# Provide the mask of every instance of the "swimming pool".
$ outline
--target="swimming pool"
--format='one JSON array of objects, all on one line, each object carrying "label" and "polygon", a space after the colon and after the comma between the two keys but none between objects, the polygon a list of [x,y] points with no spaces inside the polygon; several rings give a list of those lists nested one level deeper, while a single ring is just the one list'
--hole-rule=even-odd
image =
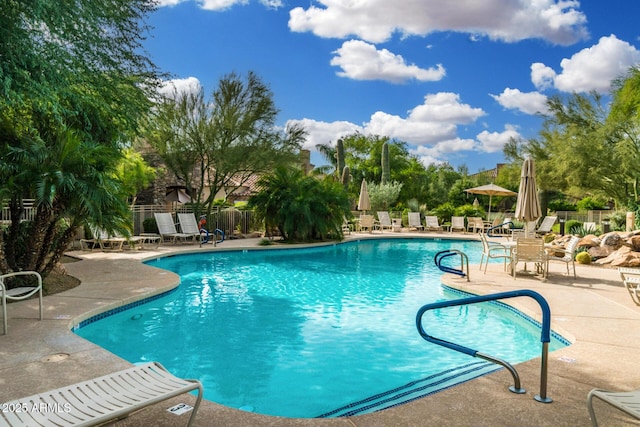
[{"label": "swimming pool", "polygon": [[[461,296],[441,285],[439,272],[433,264],[434,254],[443,249],[457,249],[468,254],[472,263],[479,263],[480,242],[418,239],[389,239],[352,242],[317,248],[221,252],[207,252],[163,258],[147,263],[181,275],[181,284],[176,291],[96,321],[85,321],[75,333],[132,362],[159,361],[175,374],[187,378],[199,378],[204,384],[205,398],[224,405],[265,414],[292,417],[338,416],[370,412],[403,403],[494,370],[496,366],[428,343],[420,338],[415,328],[415,314],[426,303]],[[438,336],[485,352],[514,364],[540,356],[539,328],[517,313],[498,304],[481,304],[433,311],[428,321]],[[566,344],[553,338],[550,351]]]}]

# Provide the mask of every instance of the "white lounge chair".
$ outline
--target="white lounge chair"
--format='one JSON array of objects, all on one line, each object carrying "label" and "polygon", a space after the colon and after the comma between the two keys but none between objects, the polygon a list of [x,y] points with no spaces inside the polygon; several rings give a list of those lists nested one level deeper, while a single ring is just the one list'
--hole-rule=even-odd
[{"label": "white lounge chair", "polygon": [[546,216],[543,220],[540,225],[536,230],[535,233],[537,234],[541,234],[543,235],[551,232],[551,230],[557,219],[557,216]]},{"label": "white lounge chair", "polygon": [[408,224],[409,228],[415,228],[418,230],[424,230],[425,227],[422,224],[420,216],[420,212],[409,212],[408,215]]},{"label": "white lounge chair", "polygon": [[154,215],[158,228],[159,233],[163,241],[168,239],[175,244],[177,240],[187,241],[187,239],[195,240],[195,236],[193,234],[179,233],[177,232],[171,213],[154,213]]},{"label": "white lounge chair", "polygon": [[180,227],[181,233],[192,236],[193,240],[199,240],[202,244],[202,240],[205,235],[200,233],[200,228],[193,213],[178,213],[178,220]]},{"label": "white lounge chair", "polygon": [[622,267],[618,269],[618,270],[623,282],[633,301],[636,305],[640,305],[640,269]]},{"label": "white lounge chair", "polygon": [[600,389],[594,389],[589,392],[587,399],[587,404],[593,427],[597,427],[598,425],[593,407],[593,399],[598,398],[635,418],[640,420],[640,389],[638,390],[626,392],[613,392]]},{"label": "white lounge chair", "polygon": [[443,231],[443,227],[439,224],[438,217],[436,216],[427,216],[425,217],[426,229],[428,231]]},{"label": "white lounge chair", "polygon": [[378,211],[377,214],[379,223],[379,227],[382,232],[385,229],[393,230],[394,226],[392,222],[390,217],[389,212],[383,211]]},{"label": "white lounge chair", "polygon": [[[42,277],[38,272],[32,271],[23,271],[19,272],[14,272],[0,275],[0,297],[2,301],[3,330],[3,334],[7,334],[8,325],[7,318],[7,301],[15,301],[27,299],[38,292],[39,296],[39,309],[40,315],[39,320],[43,320],[43,306],[42,283]],[[24,286],[8,289],[7,290],[6,279],[18,276],[35,276],[36,280],[36,284],[31,286]],[[2,412],[0,406],[0,413]]]},{"label": "white lounge chair", "polygon": [[56,410],[0,411],[0,426],[92,426],[123,418],[135,411],[182,394],[198,390],[198,395],[188,422],[189,427],[193,422],[202,399],[203,387],[199,381],[182,379],[173,375],[157,362],[151,362],[90,380],[2,404],[5,408],[60,408]]},{"label": "white lounge chair", "polygon": [[455,230],[466,232],[465,222],[465,218],[462,216],[453,216],[452,215],[451,220],[450,232],[452,232]]}]

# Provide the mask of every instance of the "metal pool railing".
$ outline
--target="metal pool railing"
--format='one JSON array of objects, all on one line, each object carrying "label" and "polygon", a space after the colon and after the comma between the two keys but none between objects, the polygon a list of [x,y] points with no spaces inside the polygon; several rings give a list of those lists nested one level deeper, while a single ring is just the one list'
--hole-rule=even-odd
[{"label": "metal pool railing", "polygon": [[427,341],[471,356],[480,358],[500,365],[506,368],[512,374],[514,381],[514,385],[508,388],[510,391],[520,394],[525,393],[525,389],[521,388],[519,375],[513,366],[507,362],[498,358],[484,354],[476,350],[431,336],[424,330],[422,318],[425,312],[431,310],[440,308],[458,306],[523,296],[527,296],[536,300],[540,306],[542,311],[542,324],[541,331],[542,353],[540,388],[540,393],[534,397],[538,402],[547,403],[551,403],[553,400],[546,395],[548,363],[548,348],[550,340],[550,309],[548,304],[544,298],[537,292],[530,290],[519,290],[481,296],[476,296],[448,301],[443,301],[427,304],[420,308],[416,316],[416,326],[421,337]]}]

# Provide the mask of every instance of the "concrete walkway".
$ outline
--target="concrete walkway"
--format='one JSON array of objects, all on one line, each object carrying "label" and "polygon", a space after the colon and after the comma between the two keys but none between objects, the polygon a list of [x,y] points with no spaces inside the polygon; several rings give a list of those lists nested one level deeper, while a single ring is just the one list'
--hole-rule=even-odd
[{"label": "concrete walkway", "polygon": [[[554,400],[549,404],[538,403],[532,397],[539,393],[540,358],[516,366],[523,386],[528,391],[523,395],[510,394],[511,376],[503,370],[404,405],[376,413],[340,419],[290,419],[258,415],[229,408],[207,401],[203,402],[196,419],[196,426],[336,426],[340,427],[397,426],[590,426],[585,396],[594,387],[616,390],[640,389],[640,307],[635,305],[622,285],[616,270],[590,266],[578,266],[578,279],[565,276],[565,264],[554,263],[548,280],[542,281],[538,276],[513,278],[503,271],[502,264],[491,264],[486,275],[479,272],[477,265],[471,267],[471,282],[452,275],[444,275],[443,283],[478,295],[518,289],[532,289],[542,294],[551,306],[552,328],[572,341],[572,346],[550,353],[547,395]],[[45,298],[45,321],[37,321],[37,300],[30,300],[11,304],[8,309],[9,330],[7,335],[0,335],[0,403],[102,375],[128,367],[129,363],[70,332],[72,326],[98,313],[175,287],[180,280],[175,274],[144,265],[139,261],[179,251],[232,250],[240,248],[271,249],[257,245],[259,239],[227,241],[217,247],[163,246],[155,250],[115,252],[73,252],[69,254],[83,260],[65,265],[68,272],[83,282],[77,288]],[[186,425],[188,415],[176,416],[165,410],[178,403],[192,403],[195,399],[189,394],[144,409],[114,424],[120,426],[163,426]],[[640,422],[597,401],[596,412],[601,426],[640,426]],[[540,311],[536,303],[527,297],[505,301],[537,319]],[[374,233],[374,237],[407,237],[412,236],[478,238],[471,234],[397,233]],[[371,234],[354,234],[347,238],[372,238]]]}]

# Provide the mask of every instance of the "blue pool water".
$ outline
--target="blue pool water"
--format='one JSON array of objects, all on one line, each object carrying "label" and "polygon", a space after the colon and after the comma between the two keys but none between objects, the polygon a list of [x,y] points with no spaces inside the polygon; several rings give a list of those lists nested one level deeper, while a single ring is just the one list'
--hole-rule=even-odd
[{"label": "blue pool water", "polygon": [[[471,263],[479,263],[480,242],[415,239],[390,239],[353,242],[319,248],[200,253],[162,258],[147,264],[175,272],[181,276],[181,284],[176,291],[96,321],[85,322],[75,333],[132,362],[159,361],[177,376],[201,379],[206,398],[224,405],[265,414],[293,417],[337,416],[369,412],[400,404],[497,369],[486,362],[428,343],[420,338],[415,327],[415,314],[423,304],[445,299],[459,298],[460,294],[442,286],[439,279],[441,273],[433,264],[434,253],[444,249],[458,249],[468,254]],[[519,314],[498,304],[485,303],[428,312],[425,316],[429,333],[517,364],[541,355],[540,328]],[[553,350],[566,344],[554,339],[549,348]],[[459,266],[459,259],[451,259],[451,266]]]}]

